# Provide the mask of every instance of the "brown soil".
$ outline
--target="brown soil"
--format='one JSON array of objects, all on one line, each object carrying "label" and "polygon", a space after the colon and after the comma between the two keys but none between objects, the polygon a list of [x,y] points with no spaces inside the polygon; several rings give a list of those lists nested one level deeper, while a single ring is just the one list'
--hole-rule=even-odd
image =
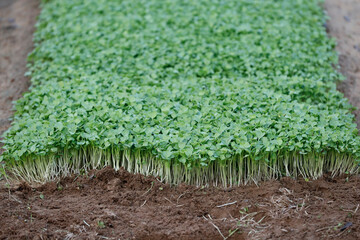
[{"label": "brown soil", "polygon": [[325,7],[326,10],[331,19],[328,21],[327,26],[328,33],[337,40],[337,50],[339,54],[339,61],[341,68],[341,72],[346,76],[346,80],[338,84],[338,89],[349,99],[353,106],[359,108],[353,112],[355,113],[357,125],[360,126],[360,0],[326,0]]},{"label": "brown soil", "polygon": [[33,49],[32,36],[35,28],[34,27],[39,11],[39,0],[0,0],[0,137],[5,130],[9,128],[10,124],[9,118],[12,116],[12,101],[16,100],[21,97],[22,93],[29,88],[29,80],[23,75],[26,71],[26,62],[27,54]]},{"label": "brown soil", "polygon": [[[231,235],[230,239],[360,239],[360,176],[344,176],[333,179],[327,176],[315,181],[295,180],[287,178],[277,181],[264,182],[259,186],[254,185],[227,189],[186,186],[171,187],[160,182],[156,179],[130,174],[122,170],[116,172],[109,167],[83,176],[71,177],[36,187],[31,187],[25,183],[7,187],[5,180],[0,181],[0,239],[224,239]],[[28,79],[22,75],[26,72],[26,56],[32,48],[32,35],[36,18],[39,12],[39,0],[0,0],[0,134],[9,127],[12,106],[11,101],[18,99],[29,86]],[[360,107],[360,13],[360,0],[326,0],[325,6],[331,19],[326,25],[330,35],[337,38],[341,70],[348,79],[338,86],[354,106]],[[360,126],[360,111],[356,110],[355,113]]]},{"label": "brown soil", "polygon": [[[319,180],[307,182],[303,180],[297,181],[287,178],[277,181],[263,182],[259,188],[255,185],[227,189],[213,188],[205,188],[182,185],[175,188],[162,183],[154,178],[130,174],[123,170],[116,172],[109,167],[102,170],[92,172],[85,176],[72,177],[33,188],[25,183],[9,189],[3,188],[0,192],[0,238],[27,239],[174,239],[222,239],[221,233],[225,238],[234,231],[231,239],[360,239],[360,212],[359,208],[360,192],[359,186],[360,178],[356,176],[335,178],[325,177]],[[341,231],[345,224],[352,225]]]}]

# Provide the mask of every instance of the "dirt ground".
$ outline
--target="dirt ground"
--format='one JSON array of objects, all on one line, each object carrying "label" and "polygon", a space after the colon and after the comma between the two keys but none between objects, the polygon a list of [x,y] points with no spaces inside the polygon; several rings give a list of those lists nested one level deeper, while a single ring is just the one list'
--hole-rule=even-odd
[{"label": "dirt ground", "polygon": [[23,76],[26,71],[26,58],[28,54],[33,48],[32,37],[35,28],[36,18],[39,13],[39,0],[0,0],[0,137],[10,125],[10,118],[12,114],[12,101],[16,100],[21,97],[22,93],[29,88],[29,79]]},{"label": "dirt ground", "polygon": [[[223,239],[232,234],[231,239],[360,239],[360,211],[359,207],[360,191],[359,187],[360,180],[359,176],[335,178],[325,177],[320,180],[307,182],[303,180],[297,181],[287,178],[277,181],[263,182],[259,188],[255,185],[227,189],[194,187],[182,185],[175,188],[165,184],[152,177],[146,178],[140,175],[134,175],[122,170],[115,172],[111,167],[79,177],[72,177],[33,188],[24,183],[16,187],[0,190],[0,238],[28,239]],[[346,224],[350,226],[342,231]]]},{"label": "dirt ground", "polygon": [[346,80],[338,84],[338,89],[349,99],[353,106],[357,106],[358,110],[354,111],[356,117],[356,121],[359,127],[360,125],[360,0],[326,0],[325,7],[326,10],[331,19],[326,25],[329,35],[336,38],[338,44],[336,48],[339,54],[339,61],[341,68],[341,72],[346,76]]},{"label": "dirt ground", "polygon": [[[5,180],[0,181],[0,239],[360,239],[360,176],[344,176],[333,179],[327,176],[315,181],[296,180],[285,178],[278,181],[262,182],[260,186],[252,185],[227,189],[186,186],[171,187],[158,181],[156,178],[130,174],[122,170],[116,172],[109,167],[86,175],[70,177],[40,186],[30,186],[24,183],[8,185]],[[10,124],[12,101],[18,99],[29,86],[28,79],[22,75],[26,72],[26,56],[32,48],[32,35],[36,18],[39,12],[39,0],[0,0],[0,134],[8,128]],[[354,106],[360,107],[360,13],[360,0],[326,0],[325,8],[332,19],[325,25],[330,35],[337,38],[341,69],[347,80],[339,84],[339,88]],[[360,110],[355,111],[358,125],[360,122]]]}]

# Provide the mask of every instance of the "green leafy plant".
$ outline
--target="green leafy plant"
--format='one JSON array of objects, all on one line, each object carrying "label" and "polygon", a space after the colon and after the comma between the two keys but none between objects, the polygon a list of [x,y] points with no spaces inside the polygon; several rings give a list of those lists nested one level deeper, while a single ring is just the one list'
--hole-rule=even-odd
[{"label": "green leafy plant", "polygon": [[346,172],[352,173],[357,171],[360,141],[349,102],[336,89],[336,81],[342,78],[332,65],[337,65],[337,56],[333,49],[336,41],[328,38],[322,24],[325,18],[318,0],[221,1],[217,0],[179,1],[133,0],[54,0],[43,4],[34,39],[37,47],[29,56],[29,73],[33,87],[16,104],[15,120],[5,136],[3,158],[13,175],[26,180],[42,182],[73,173],[81,173],[108,165],[118,169],[122,167],[131,172],[159,176],[162,180],[176,184],[182,182],[200,185],[213,184],[233,185],[285,176],[302,176],[307,179],[317,178],[326,170],[335,175]]},{"label": "green leafy plant", "polygon": [[106,227],[104,222],[102,221],[98,221],[97,224],[100,229],[101,227],[101,229]]}]

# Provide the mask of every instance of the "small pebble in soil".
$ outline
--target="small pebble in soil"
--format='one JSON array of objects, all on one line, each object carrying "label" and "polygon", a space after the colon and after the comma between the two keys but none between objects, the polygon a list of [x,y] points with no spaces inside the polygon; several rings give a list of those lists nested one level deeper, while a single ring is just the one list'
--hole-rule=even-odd
[{"label": "small pebble in soil", "polygon": [[13,30],[17,28],[18,26],[15,24],[11,25],[9,25],[4,27],[4,29],[9,30]]},{"label": "small pebble in soil", "polygon": [[14,23],[15,22],[15,18],[8,18],[8,22],[10,23]]},{"label": "small pebble in soil", "polygon": [[352,226],[352,222],[346,222],[344,226],[339,230],[342,231],[343,231]]},{"label": "small pebble in soil", "polygon": [[350,18],[348,16],[344,16],[344,19],[348,22],[350,22]]}]

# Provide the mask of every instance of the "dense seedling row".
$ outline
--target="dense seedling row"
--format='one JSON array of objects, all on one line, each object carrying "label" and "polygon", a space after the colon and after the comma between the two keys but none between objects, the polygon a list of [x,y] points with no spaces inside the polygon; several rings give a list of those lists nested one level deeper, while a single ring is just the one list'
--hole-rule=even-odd
[{"label": "dense seedling row", "polygon": [[53,0],[44,4],[35,35],[36,48],[30,56],[31,91],[17,102],[14,124],[6,134],[4,159],[17,175],[28,180],[42,181],[66,174],[108,165],[118,168],[122,166],[130,171],[156,175],[172,183],[184,182],[199,184],[209,183],[236,184],[278,177],[283,175],[311,177],[316,178],[326,171],[331,171],[335,174],[355,171],[359,152],[359,140],[350,105],[336,89],[335,81],[341,77],[333,68],[337,61],[333,41],[328,39],[322,25],[325,19],[318,0],[269,0],[265,1],[243,0],[163,0]]}]

